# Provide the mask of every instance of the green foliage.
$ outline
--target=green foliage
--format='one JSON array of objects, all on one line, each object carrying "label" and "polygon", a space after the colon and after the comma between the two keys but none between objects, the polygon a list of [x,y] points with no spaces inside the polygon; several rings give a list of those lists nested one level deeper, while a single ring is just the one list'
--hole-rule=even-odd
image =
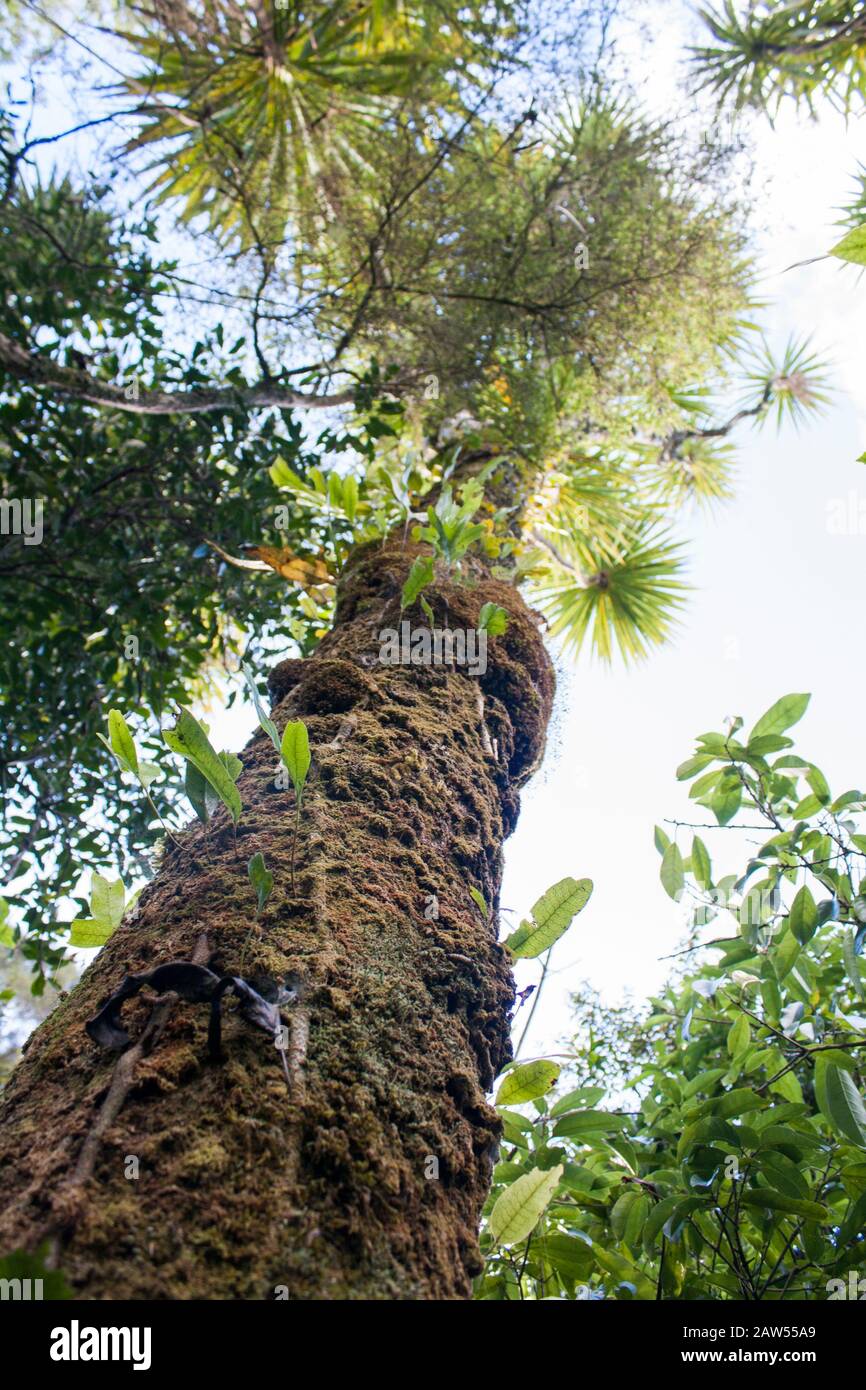
[{"label": "green foliage", "polygon": [[128,83],[130,93],[150,92],[143,129],[129,147],[151,150],[157,174],[152,186],[161,199],[181,199],[185,220],[205,216],[213,230],[246,246],[258,239],[280,242],[290,221],[322,233],[350,182],[369,169],[371,131],[382,125],[400,100],[424,91],[429,121],[433,102],[457,110],[459,90],[468,93],[502,45],[511,6],[502,0],[482,9],[424,0],[316,0],[261,10],[212,0],[203,7],[180,3],[169,16],[160,10],[137,12],[138,28],[125,34],[140,61]]},{"label": "green foliage", "polygon": [[277,754],[281,756],[281,746],[280,737],[276,726],[270,718],[264,707],[254,678],[248,666],[244,664],[242,668],[245,680],[256,710],[261,728],[268,734]]},{"label": "green foliage", "polygon": [[724,99],[731,99],[737,107],[750,106],[773,113],[786,98],[814,112],[815,97],[823,95],[844,112],[856,110],[866,94],[866,30],[862,15],[852,15],[852,5],[846,0],[795,0],[789,3],[738,3],[726,0],[719,7],[699,12],[715,41],[714,45],[693,49],[693,58],[698,79]]},{"label": "green foliage", "polygon": [[[97,735],[107,706],[136,729],[217,690],[242,659],[259,671],[288,639],[307,657],[331,621],[336,577],[353,545],[420,522],[440,563],[456,569],[474,544],[538,590],[566,644],[639,655],[668,634],[682,595],[680,548],[657,525],[684,502],[726,495],[727,457],[706,437],[685,437],[708,426],[709,384],[724,386],[751,309],[743,213],[728,192],[729,152],[714,138],[687,141],[666,122],[650,122],[599,73],[574,96],[517,114],[497,84],[519,49],[543,57],[524,7],[331,2],[253,12],[212,0],[131,15],[123,66],[135,95],[135,132],[126,151],[110,150],[105,181],[71,179],[57,142],[58,173],[38,174],[21,118],[2,121],[0,147],[8,178],[1,210],[0,331],[37,365],[25,377],[12,373],[0,399],[0,480],[7,495],[45,499],[45,543],[31,547],[7,536],[0,557],[1,689],[11,709],[0,733],[0,772],[9,807],[0,838],[11,871],[6,889],[23,952],[44,979],[62,960],[63,909],[85,870],[146,873],[162,827],[130,781],[136,772],[110,728],[111,763]],[[40,382],[53,363],[125,391],[228,391],[221,410],[159,415],[104,408]],[[346,413],[319,433],[284,409],[251,406],[251,384],[342,392]],[[159,220],[119,212],[142,157],[164,205]],[[203,821],[216,806],[213,782],[188,758],[184,790]],[[138,733],[138,769],[170,768],[167,746],[156,733]],[[243,551],[287,551],[300,578],[271,571]],[[172,819],[181,787],[163,775],[158,815]],[[580,226],[587,232],[588,264],[574,254]],[[90,93],[113,116],[117,97]],[[434,623],[422,586],[415,598]]]},{"label": "green foliage", "polygon": [[491,636],[502,635],[507,629],[509,620],[507,611],[502,607],[491,602],[487,602],[482,607],[479,614],[478,629],[485,631]]},{"label": "green foliage", "polygon": [[428,526],[415,527],[414,539],[427,541],[433,546],[435,555],[441,559],[449,570],[459,565],[469,548],[485,535],[484,526],[472,520],[479,508],[483,499],[483,486],[478,478],[474,478],[462,486],[459,502],[454,499],[450,483],[444,486],[434,506],[427,509]]},{"label": "green foliage", "polygon": [[562,1167],[558,1166],[550,1170],[533,1169],[521,1175],[500,1194],[490,1213],[489,1220],[490,1235],[500,1246],[509,1246],[523,1241],[532,1231],[547,1207],[562,1175]]},{"label": "green foliage", "polygon": [[257,913],[261,912],[267,901],[273,888],[274,879],[272,874],[266,869],[265,862],[262,854],[258,851],[250,860],[248,866],[248,876],[257,896]]},{"label": "green foliage", "polygon": [[101,947],[119,926],[125,911],[125,889],[122,880],[111,882],[95,871],[91,880],[91,918],[74,920],[70,926],[69,945],[73,947]]},{"label": "green foliage", "polygon": [[847,262],[859,265],[866,265],[866,221],[853,228],[835,245],[831,249],[829,254],[837,257]]},{"label": "green foliage", "polygon": [[286,724],[281,743],[281,757],[292,781],[299,806],[311,762],[308,732],[305,724],[301,721],[293,721]]},{"label": "green foliage", "polygon": [[762,403],[760,420],[767,414],[774,414],[778,426],[787,420],[797,427],[814,414],[822,412],[829,400],[826,363],[811,350],[808,341],[799,342],[790,339],[779,361],[764,341],[743,355],[744,394],[742,404],[746,411],[759,392]]},{"label": "green foliage", "polygon": [[489,909],[484,895],[474,885],[469,887],[469,893],[481,913],[483,919],[487,921],[490,915]]},{"label": "green foliage", "polygon": [[513,959],[537,957],[551,948],[568,929],[575,917],[587,905],[594,885],[587,879],[577,880],[565,878],[547,890],[532,908],[530,919],[526,920],[503,942]]},{"label": "green foliage", "polygon": [[240,760],[229,754],[217,754],[213,748],[202,725],[189,711],[181,708],[174,730],[166,730],[163,735],[165,742],[170,749],[187,760],[228,810],[232,820],[236,825],[240,818],[242,806],[235,782],[241,768]]},{"label": "green foliage", "polygon": [[679,577],[684,547],[656,528],[641,522],[614,549],[574,534],[561,540],[552,563],[547,560],[532,573],[533,586],[537,586],[537,602],[549,619],[551,636],[563,635],[563,647],[578,650],[589,636],[600,658],[610,661],[615,645],[625,660],[645,657],[651,645],[664,642],[671,633],[677,612],[685,603],[686,583]]},{"label": "green foliage", "polygon": [[15,939],[11,928],[8,923],[9,907],[7,902],[4,898],[0,898],[0,946],[5,946],[10,948],[14,947]]},{"label": "green foliage", "polygon": [[72,1300],[73,1294],[62,1271],[47,1265],[49,1250],[48,1242],[44,1242],[35,1252],[16,1250],[0,1257],[0,1280],[30,1280],[30,1298],[37,1299],[36,1286],[32,1281],[41,1280],[40,1298],[52,1301]]},{"label": "green foliage", "polygon": [[416,556],[413,562],[401,593],[401,611],[410,606],[420,594],[421,590],[432,582],[434,571],[434,562],[432,556]]},{"label": "green foliage", "polygon": [[545,1095],[556,1083],[560,1073],[560,1067],[554,1062],[541,1059],[535,1061],[515,1066],[505,1074],[496,1096],[496,1105],[501,1106],[521,1104]]},{"label": "green foliage", "polygon": [[[794,753],[788,731],[804,714],[809,696],[798,694],[780,698],[742,737],[743,720],[699,738],[696,753],[677,771],[697,801],[714,811],[720,827],[731,825],[728,779],[739,784],[738,810],[767,824],[766,837],[739,873],[714,871],[710,848],[695,835],[681,851],[662,830],[655,836],[670,882],[690,916],[685,964],[641,1014],[580,1000],[580,1030],[556,1091],[521,1098],[520,1066],[506,1073],[497,1101],[505,1128],[505,1149],[495,1171],[483,1242],[488,1265],[475,1290],[480,1298],[746,1299],[771,1301],[839,1297],[850,1271],[866,1271],[866,1128],[862,951],[866,935],[866,795],[856,789],[834,794],[817,765]],[[511,1230],[501,1213],[523,1207],[507,1194],[535,1190],[540,1173],[556,1174],[507,1244]]]}]

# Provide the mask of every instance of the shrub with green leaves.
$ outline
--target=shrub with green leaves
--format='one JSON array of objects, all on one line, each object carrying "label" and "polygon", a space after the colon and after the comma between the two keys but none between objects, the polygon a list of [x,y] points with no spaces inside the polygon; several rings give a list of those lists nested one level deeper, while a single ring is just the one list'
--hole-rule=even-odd
[{"label": "shrub with green leaves", "polygon": [[677,770],[705,819],[710,811],[720,828],[704,835],[752,844],[737,832],[739,815],[767,830],[739,871],[716,870],[709,844],[680,824],[676,840],[657,830],[663,887],[688,913],[688,939],[675,975],[638,1023],[627,1011],[607,1018],[606,1052],[616,1055],[620,1078],[594,1085],[599,1036],[579,1037],[561,1076],[556,1063],[536,1059],[508,1068],[496,1098],[505,1129],[482,1239],[487,1263],[476,1289],[479,1298],[738,1299],[767,1301],[846,1298],[866,1269],[866,1107],[863,1100],[866,1039],[866,983],[860,959],[866,933],[866,794],[855,788],[834,792],[817,766],[795,752],[788,731],[806,711],[808,695],[789,695],[776,702],[744,737],[742,719],[698,738],[696,753]]}]

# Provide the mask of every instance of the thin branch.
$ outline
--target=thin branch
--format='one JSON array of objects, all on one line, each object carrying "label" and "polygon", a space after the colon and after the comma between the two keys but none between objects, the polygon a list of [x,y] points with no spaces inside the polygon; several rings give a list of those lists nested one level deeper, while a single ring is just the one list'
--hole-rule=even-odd
[{"label": "thin branch", "polygon": [[35,385],[48,387],[65,395],[97,405],[106,406],[141,415],[195,414],[242,408],[280,407],[285,408],[327,408],[351,403],[356,395],[354,389],[322,394],[305,393],[275,382],[260,382],[254,385],[203,389],[165,391],[143,388],[128,395],[128,388],[99,380],[86,371],[63,366],[47,356],[31,352],[0,332],[0,364],[13,377]]}]

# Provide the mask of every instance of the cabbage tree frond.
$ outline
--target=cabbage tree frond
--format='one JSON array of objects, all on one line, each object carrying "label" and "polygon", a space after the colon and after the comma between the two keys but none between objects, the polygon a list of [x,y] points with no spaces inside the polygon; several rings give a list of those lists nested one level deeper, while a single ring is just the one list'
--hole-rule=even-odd
[{"label": "cabbage tree frond", "polygon": [[646,520],[623,529],[616,544],[607,547],[583,538],[550,537],[540,526],[532,534],[539,546],[539,561],[531,576],[532,598],[548,619],[550,636],[562,636],[564,650],[579,651],[587,640],[597,656],[609,663],[616,648],[626,662],[645,658],[652,647],[663,644],[670,636],[689,587],[681,577],[684,549],[667,531]]},{"label": "cabbage tree frond", "polygon": [[736,3],[726,0],[719,8],[700,10],[700,16],[716,43],[691,49],[694,71],[701,85],[715,92],[721,101],[731,101],[736,108],[754,107],[772,116],[786,97],[814,112],[814,97],[821,93],[846,113],[866,96],[866,11],[855,11],[849,0],[802,0],[781,4]]},{"label": "cabbage tree frond", "polygon": [[[808,338],[798,342],[791,338],[780,359],[776,358],[765,340],[750,355],[745,364],[743,400],[743,413],[753,414],[758,424],[773,414],[778,427],[786,418],[798,428],[809,415],[822,413],[831,399],[828,362],[811,350]],[[755,404],[748,408],[749,399]]]}]

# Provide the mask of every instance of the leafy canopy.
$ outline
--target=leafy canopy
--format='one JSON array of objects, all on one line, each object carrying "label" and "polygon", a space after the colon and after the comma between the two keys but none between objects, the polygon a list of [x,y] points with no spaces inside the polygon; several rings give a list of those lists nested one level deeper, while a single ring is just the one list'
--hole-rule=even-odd
[{"label": "leafy canopy", "polygon": [[591,995],[578,1001],[577,1035],[564,1065],[552,1059],[516,1063],[506,1072],[496,1099],[506,1134],[488,1205],[483,1243],[488,1262],[475,1290],[479,1298],[737,1299],[770,1301],[846,1297],[866,1269],[866,1111],[865,1098],[866,793],[856,788],[835,792],[816,764],[796,752],[789,731],[803,715],[810,697],[795,693],[778,700],[745,735],[741,719],[697,739],[696,752],[678,768],[704,820],[712,814],[720,837],[740,823],[765,825],[764,835],[746,864],[716,869],[707,832],[678,827],[676,841],[657,827],[662,886],[687,916],[687,942],[670,983],[641,1010],[607,1008]]}]

